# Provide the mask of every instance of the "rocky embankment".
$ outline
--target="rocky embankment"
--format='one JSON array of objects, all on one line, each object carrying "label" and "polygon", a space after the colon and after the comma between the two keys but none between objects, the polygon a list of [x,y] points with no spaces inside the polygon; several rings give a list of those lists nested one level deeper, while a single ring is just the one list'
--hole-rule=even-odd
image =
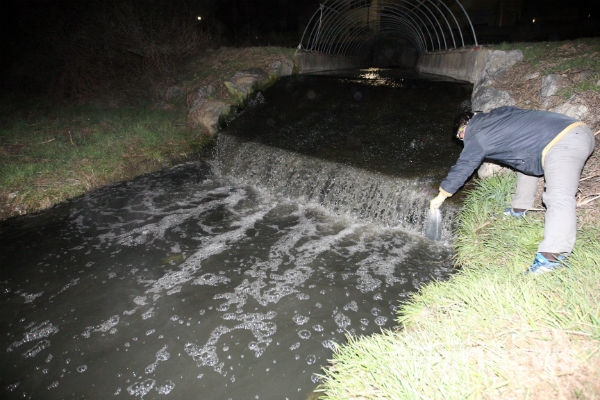
[{"label": "rocky embankment", "polygon": [[[270,61],[266,67],[254,67],[235,72],[232,76],[224,80],[205,83],[193,91],[188,97],[189,108],[187,121],[190,126],[200,128],[213,135],[218,131],[221,119],[228,117],[236,108],[242,106],[248,101],[260,101],[260,96],[252,98],[255,92],[264,89],[281,77],[288,76],[294,73],[295,68],[294,59],[282,55],[277,59]],[[217,95],[225,90],[228,96]]]},{"label": "rocky embankment", "polygon": [[[552,61],[556,65],[569,65],[569,59],[579,55],[578,43],[566,43],[558,48],[563,50],[551,61],[530,64],[523,60],[523,53],[519,50],[508,51],[488,50],[486,63],[474,85],[472,99],[472,109],[485,112],[501,106],[514,105],[522,108],[546,110],[565,114],[585,122],[596,134],[596,149],[584,167],[578,195],[578,206],[584,210],[585,220],[596,221],[600,218],[599,201],[600,194],[598,189],[600,182],[600,118],[600,93],[596,90],[571,90],[594,77],[597,72],[586,68],[565,67],[561,70],[557,68],[557,72],[547,73],[542,72]],[[481,178],[503,170],[500,166],[488,163],[484,163],[477,173]],[[600,80],[595,83],[596,87],[600,86]],[[540,197],[543,188],[540,182]],[[570,91],[572,95],[565,96]],[[563,59],[559,58],[562,53]]]}]

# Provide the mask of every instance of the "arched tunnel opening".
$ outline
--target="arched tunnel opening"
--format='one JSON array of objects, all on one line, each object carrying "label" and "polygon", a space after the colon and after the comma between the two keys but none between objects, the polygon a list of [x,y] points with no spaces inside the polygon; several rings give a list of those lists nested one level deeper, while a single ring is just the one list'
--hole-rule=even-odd
[{"label": "arched tunnel opening", "polygon": [[328,56],[341,56],[356,59],[362,65],[381,67],[413,67],[421,54],[470,46],[477,46],[477,40],[471,20],[459,0],[325,0],[315,11],[307,24],[298,47],[298,52],[302,52]]},{"label": "arched tunnel opening", "polygon": [[386,34],[379,34],[364,44],[364,57],[363,62],[372,67],[391,67],[412,68],[416,65],[419,55],[418,51],[407,41],[394,35]]}]

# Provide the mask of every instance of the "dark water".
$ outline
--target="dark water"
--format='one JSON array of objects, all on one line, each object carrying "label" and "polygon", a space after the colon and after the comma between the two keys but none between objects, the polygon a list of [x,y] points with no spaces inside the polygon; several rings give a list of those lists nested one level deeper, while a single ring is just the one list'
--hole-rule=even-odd
[{"label": "dark water", "polygon": [[[1,338],[0,397],[10,399],[95,399],[118,398],[171,399],[305,399],[318,383],[318,375],[331,356],[334,343],[344,343],[348,334],[368,334],[394,326],[395,310],[416,288],[433,279],[445,279],[451,272],[450,249],[446,242],[433,242],[424,238],[419,227],[411,230],[402,203],[418,209],[411,218],[424,213],[427,203],[421,187],[433,172],[411,187],[409,180],[340,160],[323,160],[324,154],[313,155],[262,143],[253,127],[240,139],[241,121],[262,125],[272,98],[270,90],[264,93],[265,102],[248,109],[222,137],[214,160],[189,163],[90,193],[40,214],[13,219],[0,224],[0,316]],[[303,117],[312,113],[308,110],[295,118],[287,105],[272,110],[277,129],[286,129],[283,113],[300,136],[307,130],[320,130],[318,118],[313,128]],[[330,79],[350,91],[355,82],[320,76],[318,86],[307,77],[312,88],[327,86]],[[335,115],[335,120],[344,120],[344,115],[323,109],[322,116]],[[301,93],[302,80],[290,83]],[[385,104],[390,98],[382,95],[379,99]]]},{"label": "dark water", "polygon": [[431,181],[442,178],[461,152],[453,137],[453,127],[456,116],[468,105],[472,85],[430,77],[424,78],[412,72],[392,69],[369,69],[358,72],[352,71],[318,75],[307,75],[283,79],[257,100],[258,104],[236,119],[227,130],[230,134],[274,147],[375,172],[402,177],[420,177],[427,175]]}]

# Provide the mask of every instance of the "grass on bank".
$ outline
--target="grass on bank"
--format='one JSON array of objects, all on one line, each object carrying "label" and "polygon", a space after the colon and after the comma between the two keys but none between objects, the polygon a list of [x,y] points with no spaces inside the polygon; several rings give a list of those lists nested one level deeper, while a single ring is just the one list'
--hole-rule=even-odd
[{"label": "grass on bank", "polygon": [[568,267],[551,274],[536,276],[525,275],[524,271],[531,262],[543,230],[543,215],[532,213],[524,219],[506,218],[501,212],[508,203],[515,176],[508,175],[479,181],[468,197],[459,217],[460,223],[456,245],[457,263],[465,266],[446,282],[437,282],[427,285],[399,310],[400,329],[372,336],[350,338],[349,344],[337,348],[330,366],[325,370],[322,399],[595,399],[600,398],[600,319],[600,235],[596,226],[587,225],[579,233],[576,247],[568,262]]},{"label": "grass on bank", "polygon": [[600,92],[600,48],[600,36],[591,38],[583,38],[561,42],[541,42],[507,43],[491,46],[491,48],[507,51],[516,49],[520,49],[523,53],[524,62],[527,66],[527,71],[537,71],[541,77],[551,74],[559,74],[570,81],[569,85],[558,92],[559,96],[565,101],[575,94],[587,91]]},{"label": "grass on bank", "polygon": [[205,136],[185,126],[185,113],[180,110],[159,110],[144,106],[126,107],[90,106],[61,106],[47,108],[27,107],[22,111],[2,109],[3,122],[0,128],[0,218],[42,209],[78,195],[101,185],[125,179],[169,165],[178,160],[186,159],[194,152],[200,151],[209,139]]},{"label": "grass on bank", "polygon": [[[134,79],[130,86],[120,86],[120,90],[101,91],[95,96],[72,98],[69,103],[64,99],[48,107],[47,100],[36,101],[28,100],[15,101],[11,96],[0,98],[0,220],[13,216],[41,210],[100,186],[126,179],[180,162],[208,148],[212,140],[203,129],[186,126],[190,98],[182,98],[165,103],[167,89],[174,85],[180,88],[182,93],[189,95],[210,84],[216,90],[210,97],[236,106],[236,102],[223,83],[237,72],[250,68],[261,68],[266,71],[277,61],[292,57],[294,48],[264,47],[206,49],[183,62],[174,74],[147,74],[143,84]],[[162,107],[151,107],[152,101]],[[66,86],[79,86],[73,83]]]}]

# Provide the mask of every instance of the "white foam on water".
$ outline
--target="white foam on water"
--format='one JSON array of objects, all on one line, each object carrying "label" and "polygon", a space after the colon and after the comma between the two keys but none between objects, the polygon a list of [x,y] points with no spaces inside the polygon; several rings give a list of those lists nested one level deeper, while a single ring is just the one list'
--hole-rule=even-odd
[{"label": "white foam on water", "polygon": [[[165,232],[171,230],[175,227],[179,226],[189,219],[196,218],[207,211],[223,205],[233,208],[241,201],[245,199],[246,195],[244,189],[238,188],[233,191],[226,187],[221,187],[203,194],[208,198],[217,197],[217,198],[207,202],[201,203],[191,208],[186,207],[176,210],[166,209],[158,209],[153,206],[144,208],[143,211],[147,216],[143,220],[161,218],[156,222],[144,222],[140,224],[136,221],[133,225],[130,221],[120,224],[112,224],[103,228],[109,232],[98,235],[101,243],[113,243],[114,241],[123,246],[134,246],[147,245],[157,240],[164,239]],[[146,203],[151,203],[150,200],[145,200]],[[120,229],[123,233],[117,233]],[[152,197],[150,192],[148,198]],[[225,196],[225,203],[222,201]]]},{"label": "white foam on water", "polygon": [[[125,289],[128,301],[109,303],[79,325],[74,335],[62,339],[71,347],[74,339],[87,339],[78,343],[88,349],[68,356],[73,358],[71,369],[56,363],[64,356],[52,337],[60,331],[50,322],[28,326],[26,335],[8,347],[29,358],[45,358],[46,374],[64,390],[63,382],[74,376],[86,380],[99,365],[85,358],[96,348],[116,339],[122,344],[106,358],[111,362],[113,357],[120,366],[112,378],[112,393],[134,397],[175,396],[179,389],[195,385],[170,373],[179,365],[186,370],[176,372],[185,377],[190,374],[207,387],[244,382],[249,368],[260,379],[278,380],[279,369],[291,368],[296,378],[316,383],[315,373],[347,333],[370,332],[389,325],[392,307],[385,290],[418,278],[401,269],[409,252],[420,239],[393,229],[338,216],[319,205],[308,203],[302,205],[245,188],[227,187],[205,191],[197,190],[182,210],[174,211],[168,206],[158,207],[153,198],[136,207],[135,220],[108,218],[105,225],[100,224],[101,238],[94,243],[112,258],[89,266],[98,269],[107,265],[114,280],[110,284]],[[53,296],[57,302],[67,298],[69,289],[86,286],[90,280],[83,274],[31,299]],[[114,267],[110,263],[119,261],[115,251],[126,251],[130,261]],[[49,351],[60,356],[54,360]],[[302,366],[288,366],[288,361]],[[169,263],[156,260],[169,258]]]},{"label": "white foam on water", "polygon": [[144,379],[146,380],[136,382],[128,387],[127,388],[127,392],[132,396],[139,398],[143,398],[151,392],[151,390],[155,388],[156,382],[154,379]]},{"label": "white foam on water", "polygon": [[[24,345],[36,341],[41,340],[45,343],[48,343],[46,339],[58,333],[60,330],[49,321],[44,321],[36,325],[34,324],[29,324],[29,328],[24,334],[22,340],[14,341],[6,350],[7,352],[11,352]],[[35,357],[39,352],[34,354]]]},{"label": "white foam on water", "polygon": [[155,357],[155,361],[147,366],[146,365],[145,372],[147,375],[151,374],[155,372],[160,362],[164,362],[170,359],[171,355],[167,350],[168,345],[167,347],[166,345],[156,352]]},{"label": "white foam on water", "polygon": [[19,291],[15,293],[17,293],[24,298],[24,302],[27,303],[32,303],[38,298],[42,296],[43,296],[44,292],[33,293],[19,292]]},{"label": "white foam on water", "polygon": [[43,340],[38,341],[33,347],[27,350],[23,353],[23,357],[26,358],[32,358],[36,357],[39,353],[46,349],[50,347],[51,343],[50,341],[46,339],[41,339]]},{"label": "white foam on water", "polygon": [[227,284],[232,280],[223,274],[206,273],[201,276],[193,281],[192,284],[200,286],[204,285],[209,286],[217,286],[223,284]]},{"label": "white foam on water", "polygon": [[237,229],[207,238],[199,249],[189,257],[180,265],[178,270],[170,271],[152,283],[151,287],[146,292],[158,294],[188,282],[194,278],[196,272],[202,267],[202,262],[211,256],[221,253],[230,247],[230,244],[238,241],[246,236],[246,232],[270,210],[274,205],[261,210],[241,219],[237,225]]}]

